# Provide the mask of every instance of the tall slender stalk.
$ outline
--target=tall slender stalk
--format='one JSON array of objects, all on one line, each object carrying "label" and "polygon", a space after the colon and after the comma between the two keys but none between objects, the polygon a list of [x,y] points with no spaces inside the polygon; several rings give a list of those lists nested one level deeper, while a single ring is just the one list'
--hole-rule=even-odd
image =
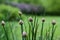
[{"label": "tall slender stalk", "polygon": [[54,29],[54,24],[52,28],[52,33],[51,40],[53,40],[54,32],[53,33]]},{"label": "tall slender stalk", "polygon": [[28,23],[29,25],[29,40],[32,40],[30,39],[31,35],[30,37],[31,33],[31,27],[30,23]]},{"label": "tall slender stalk", "polygon": [[11,25],[10,27],[11,31],[13,40],[14,40],[14,34],[13,33]]},{"label": "tall slender stalk", "polygon": [[36,25],[34,33],[34,40],[36,40],[37,31],[38,29],[39,24],[38,23],[38,19],[34,22],[36,22]]},{"label": "tall slender stalk", "polygon": [[9,40],[8,38],[7,31],[6,32],[4,25],[5,27],[5,23],[6,22],[2,21],[2,25],[5,33],[6,39]]},{"label": "tall slender stalk", "polygon": [[21,25],[21,29],[22,39],[23,40],[23,25]]},{"label": "tall slender stalk", "polygon": [[43,25],[44,27],[45,18],[42,18],[42,26],[41,30],[40,39],[43,40]]},{"label": "tall slender stalk", "polygon": [[40,39],[43,40],[43,27],[44,23],[42,23],[41,34],[40,38],[41,37]]},{"label": "tall slender stalk", "polygon": [[32,22],[31,21],[32,31],[32,40],[34,40],[34,27]]},{"label": "tall slender stalk", "polygon": [[53,27],[52,28],[51,40],[53,40],[55,30],[55,26],[56,22],[54,19],[52,22]]},{"label": "tall slender stalk", "polygon": [[8,37],[7,33],[4,27],[3,25],[3,27],[6,37],[6,39],[9,40]]},{"label": "tall slender stalk", "polygon": [[29,21],[31,25],[32,35],[32,40],[34,39],[34,29],[33,22],[33,18],[31,17],[29,17]]},{"label": "tall slender stalk", "polygon": [[36,40],[36,36],[35,38],[36,34],[36,27],[35,29],[36,25],[36,16],[35,14],[34,23],[34,29],[35,27],[34,36],[34,40]]},{"label": "tall slender stalk", "polygon": [[20,26],[21,24],[21,28],[22,40],[23,40],[23,21],[21,19],[19,22]]}]

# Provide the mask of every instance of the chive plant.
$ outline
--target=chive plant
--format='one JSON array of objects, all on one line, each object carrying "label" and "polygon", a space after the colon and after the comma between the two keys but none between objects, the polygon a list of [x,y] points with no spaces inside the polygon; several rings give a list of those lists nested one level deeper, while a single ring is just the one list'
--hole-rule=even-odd
[{"label": "chive plant", "polygon": [[21,19],[19,22],[20,26],[21,24],[21,28],[22,40],[23,40],[23,21]]},{"label": "chive plant", "polygon": [[[27,32],[23,30],[23,22],[21,18],[19,22],[19,23],[21,27],[22,40],[37,40],[36,37],[37,39],[37,33],[39,25],[38,20],[38,18],[36,18],[36,15],[34,19],[31,17],[29,17],[29,22],[28,20],[29,28],[29,33],[27,33]],[[53,40],[54,35],[56,28],[55,26],[56,22],[54,19],[52,22],[52,29],[50,33],[50,26],[48,30],[46,30],[46,33],[43,39],[43,32],[44,26],[45,18],[42,18],[42,24],[41,30],[40,34],[41,32],[39,39],[40,40]],[[3,22],[2,20],[2,25],[6,36],[7,40],[9,40],[8,37],[7,33],[4,26],[5,24],[4,20]],[[20,19],[22,14],[21,12],[20,12],[19,11]],[[12,28],[10,27],[11,28],[11,32],[12,32]],[[12,35],[13,37],[13,32]],[[26,31],[26,28],[25,29]],[[28,34],[28,35],[27,36],[27,34]],[[28,38],[29,39],[27,39],[27,38]],[[14,39],[13,38],[13,40],[14,40]]]},{"label": "chive plant", "polygon": [[23,40],[27,40],[26,37],[27,39],[27,34],[24,30],[22,36],[23,36]]},{"label": "chive plant", "polygon": [[38,25],[39,27],[38,20],[37,18],[36,23],[34,34],[34,40],[36,40],[37,35]]},{"label": "chive plant", "polygon": [[32,34],[32,39],[31,37],[32,40],[36,40],[36,38],[38,27],[38,18],[37,20],[36,15],[34,19],[31,17],[29,17],[29,23],[30,21],[29,28],[29,40],[30,40],[30,35],[30,31],[33,31],[31,32]]},{"label": "chive plant", "polygon": [[34,23],[34,40],[36,40],[37,33],[38,27],[38,20],[36,15],[35,14]]},{"label": "chive plant", "polygon": [[5,24],[4,20],[3,22],[2,20],[2,25],[5,33],[6,39],[9,40],[8,37],[7,32],[4,26]]},{"label": "chive plant", "polygon": [[11,30],[13,40],[14,40],[14,34],[12,30],[14,30],[12,28],[13,24],[10,25],[9,23],[9,25]]},{"label": "chive plant", "polygon": [[40,38],[38,39],[43,40],[43,27],[44,29],[43,25],[44,27],[45,18],[42,18],[42,24],[41,31]]},{"label": "chive plant", "polygon": [[51,40],[53,40],[55,30],[56,26],[55,28],[56,21],[54,20],[52,20],[52,31],[51,36]]},{"label": "chive plant", "polygon": [[32,22],[33,20],[32,16],[31,18],[30,16],[28,20],[30,20],[28,22],[29,26],[29,35],[28,33],[29,37],[29,40],[31,40],[31,35],[32,31],[31,33],[32,29],[31,24],[29,22]]},{"label": "chive plant", "polygon": [[[31,26],[31,29],[32,33],[31,31],[32,35],[32,40],[33,40],[34,30],[33,22],[33,18],[31,17],[29,17],[29,21]],[[29,30],[30,32],[30,29]],[[30,37],[30,34],[29,35]],[[30,39],[30,38],[29,37],[29,39]]]}]

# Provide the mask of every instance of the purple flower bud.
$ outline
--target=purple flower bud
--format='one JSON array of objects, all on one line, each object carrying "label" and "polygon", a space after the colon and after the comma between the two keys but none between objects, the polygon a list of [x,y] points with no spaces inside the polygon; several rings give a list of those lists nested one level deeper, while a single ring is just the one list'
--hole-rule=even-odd
[{"label": "purple flower bud", "polygon": [[19,24],[22,25],[23,23],[22,19],[21,21],[20,19]]},{"label": "purple flower bud", "polygon": [[21,17],[22,13],[22,12],[18,11],[18,12]]},{"label": "purple flower bud", "polygon": [[3,22],[2,20],[2,26],[6,25],[5,24],[4,20]]},{"label": "purple flower bud", "polygon": [[29,17],[29,21],[32,22],[33,20],[33,18],[31,17]]},{"label": "purple flower bud", "polygon": [[56,21],[54,20],[52,20],[52,25],[55,25],[56,23]]},{"label": "purple flower bud", "polygon": [[45,22],[45,18],[42,18],[42,22]]},{"label": "purple flower bud", "polygon": [[22,35],[24,37],[28,36],[26,35],[28,34],[24,31]]}]

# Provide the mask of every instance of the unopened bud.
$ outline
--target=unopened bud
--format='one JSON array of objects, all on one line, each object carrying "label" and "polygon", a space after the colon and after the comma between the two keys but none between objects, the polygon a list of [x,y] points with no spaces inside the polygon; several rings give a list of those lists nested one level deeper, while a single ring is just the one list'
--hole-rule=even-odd
[{"label": "unopened bud", "polygon": [[42,22],[45,22],[45,18],[42,18]]},{"label": "unopened bud", "polygon": [[52,20],[52,25],[55,25],[56,23],[56,21],[54,20]]},{"label": "unopened bud", "polygon": [[22,19],[21,21],[20,19],[19,24],[22,25],[23,23]]},{"label": "unopened bud", "polygon": [[25,37],[27,36],[27,33],[25,32],[23,32],[22,36]]},{"label": "unopened bud", "polygon": [[29,21],[32,22],[33,20],[33,18],[31,17],[29,17]]},{"label": "unopened bud", "polygon": [[22,13],[22,12],[18,11],[18,12],[21,17]]},{"label": "unopened bud", "polygon": [[3,22],[2,20],[2,26],[6,25],[5,24],[4,20]]}]

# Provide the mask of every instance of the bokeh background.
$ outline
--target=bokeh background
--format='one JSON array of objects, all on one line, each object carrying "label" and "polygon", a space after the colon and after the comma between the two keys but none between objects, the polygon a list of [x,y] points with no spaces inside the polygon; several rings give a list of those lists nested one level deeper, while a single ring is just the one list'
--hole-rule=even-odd
[{"label": "bokeh background", "polygon": [[[38,6],[43,6],[40,8],[39,12],[42,10],[43,13],[39,13],[39,14],[37,13],[36,14],[31,11],[31,13],[30,12],[22,12],[22,19],[24,21],[24,26],[25,26],[24,29],[25,30],[25,27],[26,27],[26,29],[28,33],[28,30],[29,28],[28,28],[28,24],[27,21],[28,21],[28,19],[30,16],[33,16],[34,19],[35,14],[39,20],[38,20],[40,25],[39,26],[41,26],[41,20],[43,16],[46,19],[46,22],[45,21],[44,34],[45,34],[45,31],[46,29],[49,29],[50,26],[51,26],[51,21],[52,21],[52,19],[55,19],[56,20],[56,26],[57,26],[57,28],[54,36],[54,40],[60,40],[60,31],[59,31],[60,30],[60,0],[0,0],[0,40],[6,40],[6,36],[5,35],[1,24],[1,21],[4,20],[6,22],[5,27],[7,31],[7,33],[9,40],[13,40],[13,37],[14,37],[14,40],[21,40],[21,32],[20,32],[20,26],[18,22],[20,20],[20,16],[18,11],[22,11],[18,7],[15,6],[19,4],[24,4],[24,5],[27,4],[27,5],[33,5],[34,8],[37,4]],[[39,36],[40,31],[41,27],[38,28],[38,34],[37,35]],[[13,33],[13,37],[12,37],[12,33]],[[12,30],[12,33],[11,33],[11,30]],[[26,9],[25,11],[27,11]],[[10,29],[10,27],[12,28]],[[27,8],[30,9],[30,8]],[[44,9],[42,10],[42,9]],[[43,11],[43,10],[45,10]],[[27,13],[29,13],[27,14]],[[39,39],[37,38],[37,39]],[[39,9],[39,8],[38,8]],[[32,14],[33,13],[33,14]],[[37,14],[38,14],[38,15]],[[49,26],[49,27],[48,27]]]}]

